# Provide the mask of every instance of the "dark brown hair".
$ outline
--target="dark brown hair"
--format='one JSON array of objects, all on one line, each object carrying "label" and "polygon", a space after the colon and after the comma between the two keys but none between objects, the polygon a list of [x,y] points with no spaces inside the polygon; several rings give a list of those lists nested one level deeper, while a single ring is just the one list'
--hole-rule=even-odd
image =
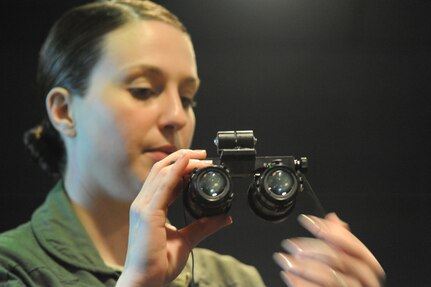
[{"label": "dark brown hair", "polygon": [[[68,11],[53,25],[44,43],[40,52],[37,77],[37,81],[40,95],[43,99],[53,87],[62,87],[68,90],[73,96],[81,96],[85,94],[87,88],[89,75],[101,56],[103,40],[108,33],[119,28],[127,23],[140,20],[155,20],[167,23],[188,34],[184,26],[175,15],[162,6],[146,0],[105,0],[79,6]],[[55,176],[61,176],[66,163],[66,153],[63,142],[59,134],[46,117],[42,123],[24,134],[24,142],[30,151],[32,156],[44,170]]]}]

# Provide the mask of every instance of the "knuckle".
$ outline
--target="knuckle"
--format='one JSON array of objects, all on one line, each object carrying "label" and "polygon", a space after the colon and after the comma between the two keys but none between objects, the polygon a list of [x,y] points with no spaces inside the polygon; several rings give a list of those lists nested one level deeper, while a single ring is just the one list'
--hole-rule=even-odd
[{"label": "knuckle", "polygon": [[141,205],[137,202],[133,202],[130,207],[130,215],[140,214],[138,213],[140,213],[142,208],[141,209]]},{"label": "knuckle", "polygon": [[191,150],[185,149],[181,149],[178,151],[180,156],[184,156],[188,154],[190,151]]},{"label": "knuckle", "polygon": [[152,169],[155,170],[160,170],[162,167],[163,166],[161,162],[159,161],[155,163],[154,162]]},{"label": "knuckle", "polygon": [[163,177],[162,178],[166,177],[169,173],[169,170],[171,170],[167,167],[162,168],[159,172],[159,176]]}]

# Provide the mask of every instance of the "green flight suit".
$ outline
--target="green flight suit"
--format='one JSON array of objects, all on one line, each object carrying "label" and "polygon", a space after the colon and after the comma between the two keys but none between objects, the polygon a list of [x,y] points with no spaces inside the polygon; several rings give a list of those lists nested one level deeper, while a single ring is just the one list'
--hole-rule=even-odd
[{"label": "green flight suit", "polygon": [[[63,183],[59,182],[48,195],[46,201],[33,214],[31,221],[16,228],[0,235],[0,286],[47,286],[115,286],[118,279],[121,274],[121,270],[106,266],[81,223],[74,212],[64,188]],[[230,256],[217,254],[209,250],[196,248],[194,252],[195,261],[194,276],[199,287],[211,287],[232,286],[257,287],[264,286],[262,279],[254,267],[243,264]],[[168,286],[173,287],[183,287],[188,286],[191,280],[191,258],[179,276]]]}]

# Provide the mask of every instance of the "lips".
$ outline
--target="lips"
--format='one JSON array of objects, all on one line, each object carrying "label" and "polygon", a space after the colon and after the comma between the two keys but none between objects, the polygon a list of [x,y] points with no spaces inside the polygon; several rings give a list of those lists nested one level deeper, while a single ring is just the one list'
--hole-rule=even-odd
[{"label": "lips", "polygon": [[144,153],[148,155],[151,157],[156,161],[159,161],[163,159],[169,155],[177,150],[175,146],[171,145],[165,145],[157,147],[145,149]]}]

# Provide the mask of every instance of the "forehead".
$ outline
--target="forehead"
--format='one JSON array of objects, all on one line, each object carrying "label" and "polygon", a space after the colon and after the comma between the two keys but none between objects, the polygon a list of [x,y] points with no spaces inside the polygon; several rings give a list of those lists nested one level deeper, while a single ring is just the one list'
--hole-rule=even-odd
[{"label": "forehead", "polygon": [[146,65],[158,67],[163,70],[171,70],[175,69],[182,73],[193,74],[197,74],[195,56],[191,40],[187,34],[175,27],[160,21],[148,20],[143,20],[129,23],[110,33],[105,38],[103,44],[103,51],[100,61],[102,65],[107,65],[121,70],[140,65]]}]

